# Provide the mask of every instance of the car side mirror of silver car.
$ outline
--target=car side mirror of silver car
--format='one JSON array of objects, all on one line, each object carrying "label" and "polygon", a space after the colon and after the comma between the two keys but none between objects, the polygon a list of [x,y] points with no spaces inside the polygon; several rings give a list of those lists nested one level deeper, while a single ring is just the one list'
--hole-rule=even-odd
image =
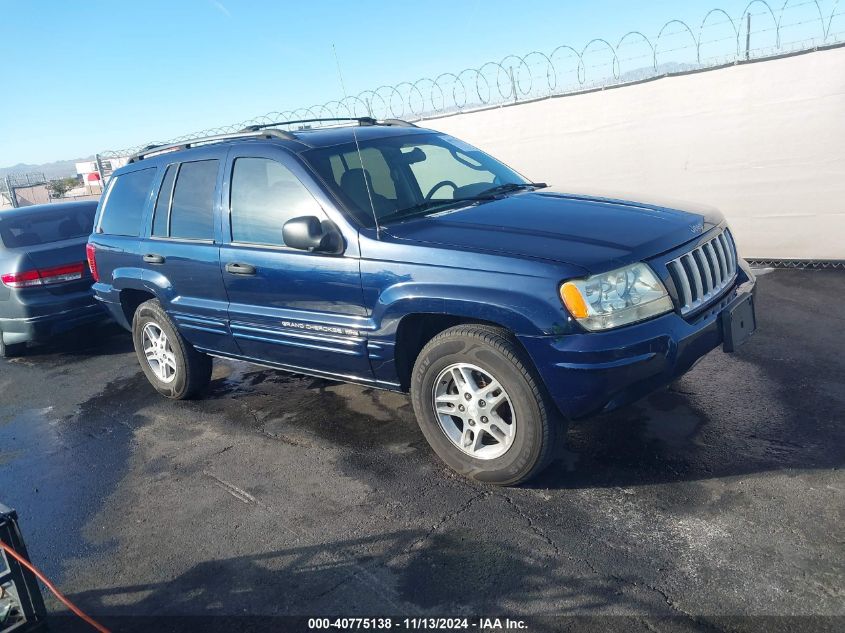
[{"label": "car side mirror of silver car", "polygon": [[343,238],[339,231],[334,224],[327,220],[322,221],[314,216],[302,216],[288,220],[283,226],[283,239],[286,246],[301,250],[332,254],[339,254],[343,252]]}]

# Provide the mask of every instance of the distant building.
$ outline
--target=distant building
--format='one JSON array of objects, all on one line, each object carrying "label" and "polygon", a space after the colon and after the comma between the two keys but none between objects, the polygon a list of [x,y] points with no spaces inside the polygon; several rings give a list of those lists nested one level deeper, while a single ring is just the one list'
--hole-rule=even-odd
[{"label": "distant building", "polygon": [[[97,168],[96,161],[84,161],[75,163],[77,174],[82,177],[82,193],[93,194],[101,193],[103,186],[102,179]],[[74,192],[78,191],[75,188]]]},{"label": "distant building", "polygon": [[102,173],[97,170],[97,161],[83,161],[75,163],[77,174],[81,176],[84,185],[89,188],[90,193],[102,192],[103,187],[111,175],[113,171],[125,165],[128,161],[128,157],[119,157],[121,158],[101,159]]}]

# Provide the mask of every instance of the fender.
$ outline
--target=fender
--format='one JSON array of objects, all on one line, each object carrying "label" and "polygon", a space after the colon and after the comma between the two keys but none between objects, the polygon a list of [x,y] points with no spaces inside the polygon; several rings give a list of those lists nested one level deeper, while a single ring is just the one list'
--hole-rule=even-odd
[{"label": "fender", "polygon": [[151,270],[142,270],[142,276],[144,287],[155,294],[163,304],[170,304],[174,296],[173,288],[171,283],[168,278],[157,271]]},{"label": "fender", "polygon": [[122,268],[116,268],[113,272],[112,288],[117,291],[125,289],[144,290],[152,290],[145,285],[144,278],[144,272],[141,268],[124,267]]},{"label": "fender", "polygon": [[373,325],[372,338],[384,342],[395,339],[399,321],[409,314],[431,313],[495,323],[518,335],[535,336],[550,334],[563,334],[575,331],[574,324],[562,305],[557,293],[556,284],[548,280],[521,276],[505,287],[486,287],[437,283],[406,282],[394,285],[384,291],[374,306],[371,318]]},{"label": "fender", "polygon": [[555,284],[545,279],[525,277],[506,288],[476,287],[450,284],[405,282],[393,285],[382,293],[372,313],[372,332],[368,340],[368,352],[372,368],[377,380],[391,388],[398,388],[401,382],[397,365],[397,336],[399,325],[403,318],[413,315],[450,316],[469,321],[478,321],[496,324],[518,335],[529,336],[540,336],[551,333],[567,333],[572,331],[572,321],[560,303]]},{"label": "fender", "polygon": [[442,314],[496,323],[518,335],[561,334],[576,330],[558,295],[559,282],[587,274],[584,268],[563,263],[497,254],[464,251],[399,240],[389,236],[380,242],[362,237],[361,279],[365,305],[370,307],[374,339],[382,341],[394,341],[398,321],[407,314],[424,312]]},{"label": "fender", "polygon": [[102,302],[113,318],[124,328],[130,330],[132,326],[127,320],[123,310],[120,292],[127,290],[141,291],[156,294],[155,289],[149,286],[143,279],[144,273],[143,269],[132,267],[122,267],[113,270],[111,284],[107,284],[102,281],[93,284],[94,297]]}]

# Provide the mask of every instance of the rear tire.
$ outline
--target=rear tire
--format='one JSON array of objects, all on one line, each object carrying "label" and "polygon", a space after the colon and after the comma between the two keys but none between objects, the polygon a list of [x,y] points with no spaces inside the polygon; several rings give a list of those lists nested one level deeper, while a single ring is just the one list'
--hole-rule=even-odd
[{"label": "rear tire", "polygon": [[157,391],[166,397],[178,400],[195,398],[209,385],[212,369],[212,357],[197,351],[180,335],[158,301],[154,299],[142,303],[135,312],[132,326],[133,340],[137,356],[144,374]]},{"label": "rear tire", "polygon": [[421,351],[415,363],[411,380],[411,395],[415,414],[426,439],[441,459],[460,474],[478,481],[502,486],[517,485],[535,476],[550,463],[554,455],[556,436],[563,431],[563,420],[548,396],[530,361],[512,335],[504,329],[483,325],[460,325],[448,329],[435,336]]}]

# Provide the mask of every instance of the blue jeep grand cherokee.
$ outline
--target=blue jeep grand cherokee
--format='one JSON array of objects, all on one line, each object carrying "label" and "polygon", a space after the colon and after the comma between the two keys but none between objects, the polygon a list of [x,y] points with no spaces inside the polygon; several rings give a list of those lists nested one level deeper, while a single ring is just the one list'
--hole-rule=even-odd
[{"label": "blue jeep grand cherokee", "polygon": [[458,139],[399,121],[361,119],[345,125],[287,131],[266,126],[177,145],[148,148],[115,173],[103,197],[88,248],[96,295],[132,334],[140,364],[153,387],[169,398],[196,396],[209,381],[213,356],[243,360],[295,372],[410,393],[421,429],[439,456],[460,474],[505,486],[523,481],[538,473],[550,460],[566,420],[618,407],[674,380],[720,343],[729,352],[754,331],[753,276],[738,254],[724,219],[715,211],[695,212],[607,198],[572,195],[529,181],[495,159]]}]

